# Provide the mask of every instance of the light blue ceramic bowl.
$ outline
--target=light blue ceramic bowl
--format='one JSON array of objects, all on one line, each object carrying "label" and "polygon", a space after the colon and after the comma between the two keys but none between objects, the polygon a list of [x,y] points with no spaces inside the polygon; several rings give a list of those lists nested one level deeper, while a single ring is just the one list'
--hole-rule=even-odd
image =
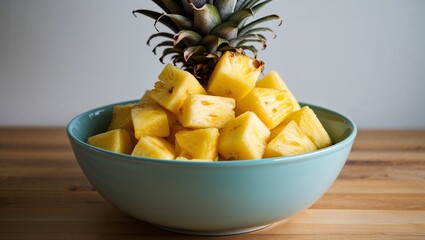
[{"label": "light blue ceramic bowl", "polygon": [[[338,176],[351,149],[357,130],[353,121],[339,113],[320,107],[308,104],[314,111],[328,132],[335,144],[329,147],[313,152],[296,156],[242,161],[208,162],[196,162],[149,159],[114,153],[91,146],[86,143],[87,137],[107,130],[114,104],[95,109],[79,115],[70,122],[67,129],[70,142],[76,157],[84,173],[100,194],[109,202],[129,215],[162,228],[179,232],[204,235],[221,235],[241,233],[257,230],[288,217],[309,207],[323,195]],[[124,102],[116,104],[125,104],[131,102]]]}]

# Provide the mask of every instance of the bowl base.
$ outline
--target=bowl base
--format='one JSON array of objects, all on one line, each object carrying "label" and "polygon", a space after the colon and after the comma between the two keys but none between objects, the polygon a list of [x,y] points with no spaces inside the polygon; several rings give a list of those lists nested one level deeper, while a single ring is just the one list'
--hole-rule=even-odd
[{"label": "bowl base", "polygon": [[226,231],[195,231],[180,229],[166,227],[158,225],[152,225],[160,229],[171,232],[190,235],[207,236],[217,236],[234,235],[247,233],[260,230],[272,225],[273,224],[268,224],[266,225],[258,226],[254,227],[238,229]]}]

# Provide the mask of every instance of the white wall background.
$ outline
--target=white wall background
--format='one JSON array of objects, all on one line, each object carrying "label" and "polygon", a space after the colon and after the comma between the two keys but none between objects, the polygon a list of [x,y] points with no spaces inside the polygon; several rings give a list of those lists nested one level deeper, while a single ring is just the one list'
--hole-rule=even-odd
[{"label": "white wall background", "polygon": [[[269,42],[267,50],[259,54],[259,58],[266,61],[266,70],[277,69],[299,100],[326,106],[348,115],[362,128],[425,128],[425,0],[286,0],[272,2],[264,9],[264,13],[276,13],[283,17],[284,24],[276,30],[278,37]],[[139,98],[147,88],[151,88],[163,66],[145,43],[150,34],[154,33],[153,21],[141,16],[135,19],[130,11],[140,8],[154,8],[152,1],[120,0],[0,0],[0,125],[66,125],[72,117],[79,113],[99,106],[121,101]]]}]

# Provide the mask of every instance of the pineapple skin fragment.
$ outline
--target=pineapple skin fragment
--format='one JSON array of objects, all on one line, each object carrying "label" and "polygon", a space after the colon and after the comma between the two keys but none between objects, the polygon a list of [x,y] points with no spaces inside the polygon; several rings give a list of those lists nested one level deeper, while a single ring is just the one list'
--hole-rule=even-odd
[{"label": "pineapple skin fragment", "polygon": [[107,150],[114,152],[125,154],[130,154],[133,149],[133,143],[130,135],[128,131],[124,129],[114,129],[109,131],[92,136],[88,138],[87,143],[94,146]]},{"label": "pineapple skin fragment", "polygon": [[131,109],[137,104],[129,104],[125,105],[118,105],[114,106],[112,114],[112,116],[108,130],[119,129],[125,129],[129,131],[133,131],[133,124],[131,116]]},{"label": "pineapple skin fragment", "polygon": [[277,71],[272,70],[262,78],[256,82],[256,87],[265,88],[269,88],[279,90],[286,90],[288,93],[288,95],[291,100],[293,108],[293,111],[297,111],[301,108],[298,102],[295,97],[281,77]]},{"label": "pineapple skin fragment", "polygon": [[284,156],[289,156],[313,151],[318,150],[316,146],[308,137],[295,121],[291,121],[285,125],[282,130],[274,139],[269,142],[267,146],[263,157],[266,158]]},{"label": "pineapple skin fragment", "polygon": [[234,110],[235,106],[235,100],[231,98],[216,96],[196,94],[189,94],[181,108],[178,117],[179,122],[185,127],[194,128],[222,128],[226,123],[235,118],[235,114]]},{"label": "pineapple skin fragment", "polygon": [[236,52],[227,51],[222,56],[213,71],[208,82],[207,92],[212,93],[214,95],[233,98],[237,101],[241,99],[253,89],[258,78],[264,66],[264,63],[255,59],[249,57]]},{"label": "pineapple skin fragment", "polygon": [[175,142],[176,150],[180,158],[195,159],[201,159],[216,160],[218,155],[217,144],[218,146],[219,130],[216,128],[207,128],[203,129],[200,129],[188,131],[181,131],[175,134]]},{"label": "pineapple skin fragment", "polygon": [[195,77],[188,72],[181,69],[170,64],[167,64],[159,75],[158,80],[155,84],[155,88],[150,92],[150,96],[154,101],[174,114],[177,115],[179,111],[181,106],[186,98],[187,94],[206,94],[205,90]]},{"label": "pineapple skin fragment", "polygon": [[220,129],[220,133],[218,145],[218,152],[227,160],[238,160],[261,159],[265,150],[270,132],[266,125],[259,119],[255,113],[247,111],[229,122],[224,128]]},{"label": "pineapple skin fragment", "polygon": [[167,137],[169,134],[169,127],[168,118],[166,113],[161,107],[156,104],[149,104],[145,105],[139,105],[133,108],[131,112],[134,128],[135,135],[136,139],[140,139],[142,135],[147,135],[155,137]]},{"label": "pineapple skin fragment", "polygon": [[131,154],[132,156],[146,157],[159,159],[174,160],[176,156],[174,150],[174,146],[162,138],[160,137],[153,137],[144,135],[146,136],[141,136],[138,142],[134,148]]},{"label": "pineapple skin fragment", "polygon": [[292,103],[290,99],[286,90],[278,90],[267,88],[254,88],[251,92],[238,102],[237,103],[237,111],[242,112],[251,111],[255,113],[266,125],[269,129],[273,129],[285,120],[292,112]]},{"label": "pineapple skin fragment", "polygon": [[311,110],[308,106],[304,106],[304,107],[297,111],[292,113],[283,124],[285,124],[290,121],[294,120],[310,139],[317,147],[317,149],[321,149],[329,146],[332,144],[332,140],[312,109]]}]

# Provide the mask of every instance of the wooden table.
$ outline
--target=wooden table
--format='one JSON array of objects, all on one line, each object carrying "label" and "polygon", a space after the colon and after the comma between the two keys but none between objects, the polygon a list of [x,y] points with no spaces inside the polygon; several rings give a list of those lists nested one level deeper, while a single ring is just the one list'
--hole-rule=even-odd
[{"label": "wooden table", "polygon": [[[0,132],[0,239],[205,239],[207,238],[182,235],[166,232],[124,214],[102,199],[86,179],[79,167],[72,152],[64,128],[11,128],[1,127]],[[215,238],[211,239],[425,239],[425,131],[378,131],[364,130],[359,133],[348,161],[338,179],[326,194],[313,206],[289,219],[274,224],[266,229],[247,234]]]}]

